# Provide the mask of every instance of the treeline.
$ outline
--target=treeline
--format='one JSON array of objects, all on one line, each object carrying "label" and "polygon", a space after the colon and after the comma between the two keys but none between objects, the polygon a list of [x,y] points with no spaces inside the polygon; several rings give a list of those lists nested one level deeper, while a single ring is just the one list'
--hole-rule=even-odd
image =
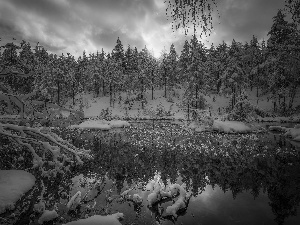
[{"label": "treeline", "polygon": [[141,51],[129,45],[126,50],[119,38],[112,52],[107,53],[103,51],[87,55],[85,52],[77,59],[69,53],[60,55],[50,54],[43,48],[37,45],[34,49],[24,41],[19,45],[8,43],[2,46],[3,50],[0,56],[0,73],[4,73],[7,68],[26,73],[32,73],[32,76],[25,78],[19,78],[12,76],[6,76],[0,80],[17,93],[25,93],[37,91],[39,99],[54,102],[60,105],[72,97],[74,105],[76,94],[88,91],[93,92],[95,96],[104,95],[109,95],[112,102],[115,97],[115,93],[122,91],[139,93],[140,99],[144,98],[143,92],[147,89],[164,88],[164,96],[168,97],[168,91],[177,85],[183,85],[186,90],[185,97],[190,101],[197,101],[202,93],[208,94],[212,93],[225,94],[231,96],[231,103],[233,107],[245,89],[254,88],[263,95],[268,94],[274,103],[274,107],[285,110],[292,107],[297,89],[300,84],[299,67],[300,53],[300,45],[299,30],[295,24],[287,21],[281,9],[273,19],[273,24],[269,32],[269,39],[259,43],[254,35],[249,43],[242,43],[232,40],[230,46],[224,42],[216,46],[212,45],[208,48],[194,35],[190,41],[186,40],[180,55],[172,44],[169,51],[163,51],[160,58],[156,59],[148,50],[146,46]]}]

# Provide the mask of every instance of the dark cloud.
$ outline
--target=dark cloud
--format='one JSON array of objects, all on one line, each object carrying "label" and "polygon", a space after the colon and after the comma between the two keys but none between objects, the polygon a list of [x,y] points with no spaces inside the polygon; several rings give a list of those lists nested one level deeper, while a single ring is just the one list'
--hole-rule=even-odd
[{"label": "dark cloud", "polygon": [[276,14],[279,9],[284,7],[284,1],[276,0],[250,0],[225,0],[218,3],[218,9],[220,16],[219,20],[220,24],[216,24],[215,29],[218,36],[214,38],[215,42],[221,43],[222,41],[231,42],[233,38],[234,40],[243,42],[248,41],[252,38],[252,34],[259,38],[257,39],[267,38],[266,35],[270,29],[272,24],[272,19]]},{"label": "dark cloud", "polygon": [[[116,40],[119,36],[125,48],[130,45],[141,50],[146,44],[149,51],[153,50],[157,56],[165,47],[168,52],[171,42],[175,44],[176,51],[180,54],[185,39],[190,40],[191,35],[185,36],[183,31],[172,31],[171,26],[171,19],[167,20],[166,13],[166,6],[162,0],[11,0],[7,1],[0,1],[0,33],[3,44],[15,38],[30,41],[34,44],[38,42],[50,51],[60,55],[63,51],[79,56],[84,50],[88,53],[103,49],[110,53],[116,44]],[[278,9],[284,7],[284,1],[280,0],[217,0],[220,17],[218,25],[218,19],[214,19],[214,33],[209,37],[202,37],[202,41],[209,46],[212,41],[216,45],[224,41],[231,43],[232,39],[243,42],[248,41],[255,35],[260,39],[265,38],[272,24],[272,17],[276,15]],[[215,10],[214,18],[218,17]]]},{"label": "dark cloud", "polygon": [[119,37],[123,45],[125,51],[130,44],[131,48],[137,47],[140,51],[146,44],[140,34],[138,34],[132,37],[123,32],[119,29],[114,31],[110,30],[104,30],[100,33],[92,33],[91,38],[97,47],[101,45],[106,47],[103,48],[110,53],[115,46],[116,46],[117,38]]}]

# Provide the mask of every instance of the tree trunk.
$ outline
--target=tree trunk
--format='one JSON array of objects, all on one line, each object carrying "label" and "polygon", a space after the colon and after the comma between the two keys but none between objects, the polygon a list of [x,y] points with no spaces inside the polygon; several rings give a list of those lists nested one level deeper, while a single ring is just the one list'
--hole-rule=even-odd
[{"label": "tree trunk", "polygon": [[104,79],[102,83],[103,92],[103,96],[105,96],[105,86]]},{"label": "tree trunk", "polygon": [[153,84],[154,86],[154,80],[153,69],[152,72],[152,101],[153,99],[153,95],[154,89]]},{"label": "tree trunk", "polygon": [[72,95],[73,101],[73,105],[75,105],[75,84],[73,81]]},{"label": "tree trunk", "polygon": [[110,82],[110,106],[111,108],[112,96],[112,86]]},{"label": "tree trunk", "polygon": [[58,97],[57,102],[58,100],[58,106],[60,102],[60,84],[59,86],[60,83],[58,79],[57,83],[57,87],[58,87],[57,91]]},{"label": "tree trunk", "polygon": [[286,102],[286,96],[285,95],[283,96],[283,100],[284,106],[283,104],[284,109],[283,107],[283,112],[287,111],[286,110],[286,106],[285,108]]},{"label": "tree trunk", "polygon": [[289,103],[289,109],[291,109],[293,105],[294,100],[296,93],[296,89],[297,91],[296,85],[294,85],[291,91]]},{"label": "tree trunk", "polygon": [[143,97],[144,99],[143,92],[143,84],[144,86],[143,82],[143,78],[142,77],[141,84],[142,84],[141,87],[141,99],[142,105],[142,109],[144,109],[144,105],[142,104],[144,104]]},{"label": "tree trunk", "polygon": [[198,102],[198,85],[196,85],[196,108],[197,110]]},{"label": "tree trunk", "polygon": [[188,102],[188,122],[189,120],[189,100]]},{"label": "tree trunk", "polygon": [[166,94],[166,90],[167,92],[166,88],[167,84],[166,79],[167,81],[166,76],[166,69],[165,71],[164,82],[165,86],[164,84],[165,88],[165,99],[167,95]]}]

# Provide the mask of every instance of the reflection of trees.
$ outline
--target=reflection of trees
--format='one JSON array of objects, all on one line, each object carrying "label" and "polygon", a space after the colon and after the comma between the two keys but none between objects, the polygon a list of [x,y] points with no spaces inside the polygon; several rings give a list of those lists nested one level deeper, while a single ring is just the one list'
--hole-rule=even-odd
[{"label": "reflection of trees", "polygon": [[[257,141],[256,136],[246,135],[225,135],[205,133],[191,135],[173,127],[159,125],[153,130],[152,125],[147,128],[146,132],[140,124],[138,128],[131,128],[125,130],[127,137],[135,137],[129,141],[139,140],[134,144],[128,142],[106,142],[98,132],[95,139],[83,143],[88,144],[87,148],[92,149],[95,155],[95,159],[84,164],[84,170],[108,175],[110,179],[115,181],[118,190],[122,191],[124,180],[128,183],[147,182],[152,178],[156,171],[160,171],[163,182],[169,179],[172,183],[176,182],[179,173],[188,190],[196,196],[203,191],[207,185],[218,186],[224,191],[231,190],[234,198],[243,191],[249,191],[254,197],[258,196],[260,191],[268,191],[272,209],[279,224],[288,216],[293,215],[300,201],[298,192],[300,184],[300,180],[297,173],[290,175],[293,168],[299,168],[299,152],[281,144],[272,143],[262,135]],[[190,137],[177,144],[172,140],[182,138],[182,136]],[[160,134],[163,138],[159,139]]]},{"label": "reflection of trees", "polygon": [[268,195],[271,202],[269,203],[272,208],[272,210],[276,217],[275,220],[278,224],[284,224],[284,220],[290,216],[295,216],[297,213],[297,207],[299,206],[300,198],[300,164],[299,161],[296,165],[286,166],[281,167],[278,173],[278,177],[277,182],[268,187]]}]

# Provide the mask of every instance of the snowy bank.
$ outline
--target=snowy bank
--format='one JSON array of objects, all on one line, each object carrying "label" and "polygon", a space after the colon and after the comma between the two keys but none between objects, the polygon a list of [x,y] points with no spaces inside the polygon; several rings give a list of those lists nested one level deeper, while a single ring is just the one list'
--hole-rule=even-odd
[{"label": "snowy bank", "polygon": [[104,120],[87,120],[78,125],[71,125],[70,128],[71,128],[91,129],[108,130],[115,128],[121,128],[130,126],[130,125],[127,121],[117,120],[108,121]]},{"label": "snowy bank", "polygon": [[58,217],[58,215],[56,211],[55,210],[49,211],[51,210],[45,210],[41,216],[38,221],[39,224],[43,224],[43,223],[54,219]]},{"label": "snowy bank", "polygon": [[248,133],[252,131],[252,130],[249,126],[242,122],[236,121],[226,121],[214,120],[212,127],[212,129],[220,132],[229,133]]},{"label": "snowy bank", "polygon": [[31,174],[25,171],[21,170],[0,170],[0,214],[4,212],[7,208],[11,209],[15,208],[14,207],[15,202],[21,198],[23,194],[30,190],[33,187],[35,183],[35,177]]},{"label": "snowy bank", "polygon": [[269,129],[271,131],[276,131],[285,132],[284,135],[288,137],[291,137],[293,141],[299,141],[300,143],[300,125],[298,124],[297,126],[296,124],[294,128],[288,128],[280,126],[270,126]]},{"label": "snowy bank", "polygon": [[118,221],[120,220],[124,218],[124,217],[123,213],[116,213],[114,214],[105,216],[97,215],[92,216],[85,219],[81,219],[76,221],[70,222],[64,225],[123,225]]}]

